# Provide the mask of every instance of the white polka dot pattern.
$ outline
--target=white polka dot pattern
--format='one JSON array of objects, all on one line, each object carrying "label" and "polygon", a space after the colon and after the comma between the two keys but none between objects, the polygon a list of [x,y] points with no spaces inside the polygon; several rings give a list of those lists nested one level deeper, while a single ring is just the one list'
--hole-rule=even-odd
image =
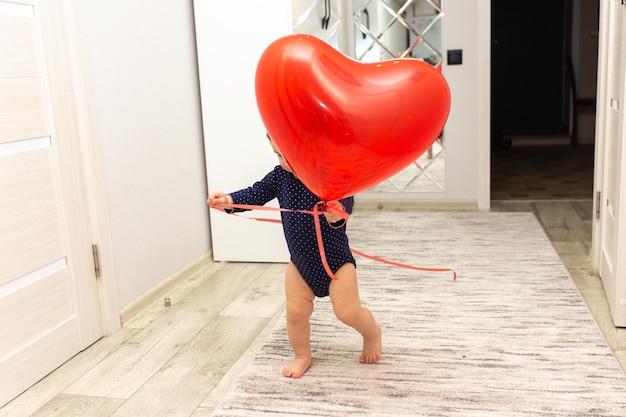
[{"label": "white polka dot pattern", "polygon": [[[323,266],[320,255],[316,236],[313,215],[295,212],[281,212],[284,233],[292,261],[316,296],[323,297],[328,295],[330,279]],[[286,171],[281,166],[276,166],[270,173],[250,187],[230,194],[235,204],[256,205],[263,205],[274,198],[278,199],[281,208],[293,210],[312,210],[321,199],[308,190],[305,185],[292,174]],[[329,225],[325,218],[320,218],[322,239],[328,264],[333,273],[346,263],[356,264],[351,252],[345,226],[338,228],[334,228]],[[339,200],[348,213],[352,212],[354,201],[353,196]]]}]

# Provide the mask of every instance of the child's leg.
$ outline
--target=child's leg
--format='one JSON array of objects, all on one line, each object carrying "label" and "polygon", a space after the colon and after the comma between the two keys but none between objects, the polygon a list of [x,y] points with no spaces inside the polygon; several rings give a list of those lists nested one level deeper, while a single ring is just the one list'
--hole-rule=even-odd
[{"label": "child's leg", "polygon": [[357,330],[363,337],[363,351],[360,358],[360,362],[365,363],[375,363],[380,357],[382,349],[382,339],[380,326],[376,322],[371,312],[366,308],[361,305],[358,290],[356,270],[353,264],[349,263],[342,266],[336,273],[338,280],[331,281],[329,291],[334,311],[338,319]]},{"label": "child's leg", "polygon": [[283,369],[283,375],[287,377],[298,378],[310,367],[311,363],[310,338],[310,324],[309,320],[313,310],[314,293],[306,283],[295,266],[290,262],[287,267],[285,281],[287,328],[288,335],[294,354],[294,360]]}]

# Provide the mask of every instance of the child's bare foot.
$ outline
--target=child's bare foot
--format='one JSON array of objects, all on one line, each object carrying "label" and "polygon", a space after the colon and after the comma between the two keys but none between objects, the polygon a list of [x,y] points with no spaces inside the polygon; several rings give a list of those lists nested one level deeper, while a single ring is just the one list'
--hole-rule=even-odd
[{"label": "child's bare foot", "polygon": [[296,357],[291,363],[284,368],[282,372],[285,377],[298,378],[304,374],[307,371],[311,364],[311,358],[302,358]]},{"label": "child's bare foot", "polygon": [[365,363],[370,364],[375,362],[379,360],[382,350],[382,333],[380,325],[377,322],[377,333],[375,337],[371,339],[366,340],[365,338],[363,341],[363,350],[362,354],[360,358],[360,363]]}]

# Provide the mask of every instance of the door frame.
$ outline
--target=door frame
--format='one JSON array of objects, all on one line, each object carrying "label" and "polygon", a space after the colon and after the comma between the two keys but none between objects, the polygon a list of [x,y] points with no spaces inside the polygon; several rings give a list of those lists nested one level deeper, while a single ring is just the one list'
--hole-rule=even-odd
[{"label": "door frame", "polygon": [[606,133],[606,107],[605,103],[607,94],[607,77],[606,70],[608,66],[608,38],[602,29],[608,27],[610,18],[607,8],[608,8],[607,1],[601,1],[600,20],[599,24],[598,55],[597,90],[596,120],[595,129],[596,133],[594,155],[594,172],[593,211],[594,221],[592,225],[592,236],[591,263],[592,267],[597,274],[601,259],[601,246],[599,243],[602,237],[599,219],[600,202],[597,196],[602,193],[603,189],[604,156],[605,146],[604,138]]},{"label": "door frame", "polygon": [[[65,199],[76,199],[82,203],[81,209],[87,216],[73,218],[75,223],[66,225],[75,234],[82,234],[80,242],[90,241],[90,245],[98,245],[100,275],[97,279],[97,296],[99,300],[99,309],[89,313],[99,315],[101,335],[109,335],[121,328],[121,322],[105,188],[104,175],[99,151],[93,92],[85,46],[82,41],[81,12],[82,2],[74,0],[48,0],[39,2],[44,33],[55,46],[52,53],[47,56],[49,63],[48,68],[56,68],[56,72],[48,70],[48,82],[50,86],[65,86],[49,93],[55,96],[56,102],[51,103],[52,111],[63,111],[62,115],[68,122],[65,127],[73,139],[70,148],[66,153],[67,163],[61,166],[61,176],[74,182],[72,189],[73,194],[66,194]],[[82,259],[81,271],[93,271],[94,261],[92,247],[70,248],[72,254]],[[90,340],[96,336],[92,335],[84,340]]]},{"label": "door frame", "polygon": [[477,75],[477,102],[478,108],[477,135],[477,202],[477,210],[490,211],[491,193],[490,195],[491,181],[491,130],[490,126],[491,88],[491,0],[477,0],[476,5],[477,13],[476,56],[477,62],[483,62],[483,65],[478,66]]},{"label": "door frame", "polygon": [[65,12],[69,58],[73,69],[72,77],[74,86],[73,98],[76,103],[76,118],[79,129],[79,141],[82,152],[82,159],[91,234],[93,244],[98,246],[100,273],[98,281],[98,290],[100,302],[100,314],[105,337],[110,335],[121,328],[121,318],[112,240],[110,225],[104,171],[102,161],[99,131],[96,121],[94,91],[86,44],[83,11],[84,3],[80,0],[62,0]]},{"label": "door frame", "polygon": [[[601,277],[603,226],[602,206],[605,200],[603,194],[605,186],[606,166],[604,159],[606,148],[605,138],[607,131],[606,127],[610,108],[610,97],[608,81],[609,77],[610,34],[606,33],[607,28],[611,28],[610,21],[610,1],[602,0],[601,3],[600,18],[597,98],[595,151],[594,196],[593,206],[594,220],[592,226],[591,267]],[[615,326],[626,327],[626,306],[626,280],[624,276],[624,262],[619,256],[614,269],[615,289],[615,294],[606,293]],[[617,246],[616,253],[622,253],[626,248],[626,222],[620,220],[626,218],[626,183],[623,179],[616,184],[619,188],[619,201],[617,205],[616,219],[617,225]],[[624,117],[622,114],[621,146],[621,155],[618,155],[622,171],[626,166],[626,147],[624,143],[626,132],[624,125]],[[622,33],[622,68],[626,48],[626,33]],[[620,103],[623,112],[624,103]],[[621,94],[626,97],[625,91]]]}]

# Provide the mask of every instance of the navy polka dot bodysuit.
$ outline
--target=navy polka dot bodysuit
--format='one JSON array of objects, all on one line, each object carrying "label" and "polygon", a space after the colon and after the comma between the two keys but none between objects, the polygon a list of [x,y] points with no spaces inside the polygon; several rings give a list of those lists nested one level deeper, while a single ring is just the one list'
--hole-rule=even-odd
[{"label": "navy polka dot bodysuit", "polygon": [[[323,266],[318,248],[313,215],[303,213],[281,212],[283,229],[290,255],[291,260],[314,293],[318,297],[326,297],[329,293],[329,286],[331,279],[326,272]],[[305,185],[291,173],[286,171],[281,166],[277,166],[270,173],[250,187],[230,194],[234,204],[255,205],[263,205],[276,197],[281,208],[296,210],[312,210],[321,199],[308,190]],[[323,243],[328,264],[333,273],[346,263],[356,264],[351,252],[345,227],[334,228],[321,216],[320,221]],[[339,201],[349,214],[353,211],[354,200],[352,196]],[[234,211],[243,211],[241,208]]]}]

